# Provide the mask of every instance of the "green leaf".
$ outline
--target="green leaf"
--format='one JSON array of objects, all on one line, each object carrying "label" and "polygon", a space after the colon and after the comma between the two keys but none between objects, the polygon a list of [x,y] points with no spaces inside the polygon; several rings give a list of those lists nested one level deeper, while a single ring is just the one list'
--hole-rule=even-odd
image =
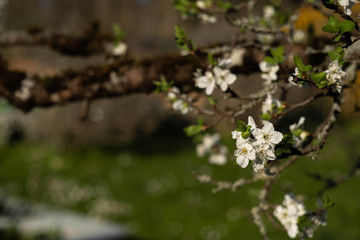
[{"label": "green leaf", "polygon": [[250,137],[251,133],[249,131],[245,131],[244,133],[243,131],[241,135],[243,139],[248,139],[246,138]]},{"label": "green leaf", "polygon": [[264,60],[265,62],[270,63],[276,63],[275,59],[271,57],[267,56],[266,56]]},{"label": "green leaf", "polygon": [[217,100],[213,99],[211,96],[207,96],[208,101],[211,106],[213,106],[217,104]]},{"label": "green leaf", "polygon": [[226,10],[231,8],[232,7],[232,3],[223,1],[217,1],[216,4],[217,6]]},{"label": "green leaf", "polygon": [[333,16],[335,15],[331,15],[329,18],[328,22],[327,23],[322,29],[324,31],[330,33],[338,33],[340,30],[340,20],[339,20],[335,17]]},{"label": "green leaf", "polygon": [[195,125],[191,125],[185,128],[184,129],[185,132],[187,136],[193,136],[198,134],[202,132],[203,130],[203,126]]},{"label": "green leaf", "polygon": [[265,120],[270,121],[271,119],[271,115],[268,113],[264,113],[259,117],[263,120]]},{"label": "green leaf", "polygon": [[351,32],[353,31],[355,27],[355,23],[349,20],[347,20],[343,21],[340,25],[340,33]]},{"label": "green leaf", "polygon": [[282,142],[287,143],[293,143],[293,137],[292,136],[288,134],[284,134],[283,137]]},{"label": "green leaf", "polygon": [[270,51],[272,55],[275,62],[276,63],[280,63],[284,61],[285,60],[284,53],[284,48],[281,46],[277,47],[279,48],[274,49],[270,49]]},{"label": "green leaf", "polygon": [[213,66],[217,65],[217,61],[215,59],[214,61],[213,54],[212,53],[208,53],[208,55],[207,55],[209,63]]},{"label": "green leaf", "polygon": [[305,72],[311,72],[312,70],[312,66],[310,65],[306,65],[304,69]]},{"label": "green leaf", "polygon": [[323,70],[323,72],[315,73],[312,75],[312,79],[317,83],[319,83],[324,80],[326,80],[326,74]]},{"label": "green leaf", "polygon": [[126,35],[125,31],[117,24],[113,24],[113,28],[114,38],[114,45],[116,45],[120,43],[124,38]]},{"label": "green leaf", "polygon": [[236,123],[238,128],[241,132],[245,132],[247,129],[247,125],[245,124],[246,123],[240,120],[237,120]]},{"label": "green leaf", "polygon": [[195,49],[195,47],[190,39],[189,40],[184,30],[179,26],[175,26],[175,36],[177,45],[180,49],[188,51],[194,51]]},{"label": "green leaf", "polygon": [[332,61],[338,60],[336,61],[338,61],[341,67],[342,65],[340,63],[343,59],[344,55],[344,51],[341,46],[338,46],[336,49],[330,52],[328,52],[328,54]]},{"label": "green leaf", "polygon": [[168,83],[164,75],[161,75],[160,77],[160,81],[154,81],[153,84],[156,85],[156,92],[168,92],[169,90],[172,86],[174,82],[173,81],[169,82]]},{"label": "green leaf", "polygon": [[294,56],[294,61],[295,65],[299,70],[300,72],[304,72],[305,70],[305,66],[301,58],[297,55]]},{"label": "green leaf", "polygon": [[339,33],[339,35],[338,33],[334,39],[335,42],[337,42],[341,39],[342,33]]}]

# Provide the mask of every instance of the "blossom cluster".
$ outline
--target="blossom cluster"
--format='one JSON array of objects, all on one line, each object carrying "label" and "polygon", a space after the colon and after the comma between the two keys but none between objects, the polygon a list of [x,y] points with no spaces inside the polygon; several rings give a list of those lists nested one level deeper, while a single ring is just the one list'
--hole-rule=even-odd
[{"label": "blossom cluster", "polygon": [[212,7],[212,1],[204,0],[198,0],[197,2],[196,0],[196,5],[198,8],[199,9],[198,18],[204,22],[209,23],[215,23],[217,22],[217,18],[215,14],[210,14],[205,12],[206,10]]},{"label": "blossom cluster", "polygon": [[340,4],[343,8],[344,6],[344,10],[347,15],[351,15],[352,13],[351,9],[352,7],[355,3],[359,3],[359,1],[357,0],[338,0],[339,6]]},{"label": "blossom cluster", "polygon": [[227,90],[229,85],[233,84],[236,80],[236,75],[231,73],[230,70],[221,68],[219,67],[214,67],[212,71],[206,71],[204,75],[198,70],[195,74],[195,86],[202,89],[205,89],[205,93],[210,96],[214,90],[216,85],[224,92]]},{"label": "blossom cluster", "polygon": [[303,216],[306,212],[304,205],[299,201],[295,199],[294,195],[290,194],[286,194],[282,203],[282,205],[277,205],[273,213],[274,215],[280,222],[285,228],[290,238],[294,238],[298,235],[299,231],[298,225],[297,224],[299,217]]},{"label": "blossom cluster", "polygon": [[270,63],[265,61],[261,61],[259,64],[259,67],[262,72],[261,77],[261,78],[265,80],[264,85],[268,85],[272,83],[272,81],[276,81],[278,78],[277,73],[279,70],[280,69],[278,64],[276,63]]},{"label": "blossom cluster", "polygon": [[236,140],[236,146],[237,148],[234,153],[236,160],[237,164],[243,168],[248,167],[249,161],[253,161],[253,167],[256,172],[258,172],[266,167],[265,166],[268,160],[272,161],[276,159],[275,152],[275,148],[276,144],[280,143],[283,138],[283,134],[281,132],[275,131],[272,123],[265,121],[262,129],[257,128],[256,124],[253,118],[250,115],[248,118],[248,125],[246,126],[246,130],[242,131],[238,129],[233,131],[232,132],[232,138]]},{"label": "blossom cluster", "polygon": [[191,100],[188,96],[184,94],[180,94],[180,90],[176,87],[170,87],[167,95],[172,104],[172,108],[177,111],[179,111],[184,115],[192,111],[193,109],[193,108],[189,103]]},{"label": "blossom cluster", "polygon": [[224,165],[227,161],[227,156],[228,150],[226,146],[222,145],[220,139],[221,139],[220,134],[217,133],[212,135],[208,134],[202,136],[201,144],[200,142],[196,147],[197,157],[202,157],[208,154],[210,155],[209,158],[209,162],[213,164],[222,165]]},{"label": "blossom cluster", "polygon": [[336,87],[339,93],[340,93],[342,88],[341,83],[342,83],[342,79],[348,75],[347,73],[343,71],[337,60],[335,60],[329,64],[328,68],[325,72],[327,81],[331,84],[335,84]]},{"label": "blossom cluster", "polygon": [[273,98],[271,94],[269,93],[268,92],[267,97],[263,103],[262,104],[261,110],[262,112],[261,119],[264,120],[271,120],[271,116],[275,113],[279,113],[279,112],[283,111],[283,104],[278,100]]},{"label": "blossom cluster", "polygon": [[27,101],[31,96],[30,88],[31,90],[35,85],[35,81],[29,78],[27,78],[22,81],[20,89],[15,92],[15,96],[23,101]]},{"label": "blossom cluster", "polygon": [[310,133],[307,131],[303,130],[304,123],[305,121],[305,117],[302,116],[299,120],[298,123],[295,123],[289,126],[290,131],[293,137],[295,147],[300,147],[302,144],[308,137]]},{"label": "blossom cluster", "polygon": [[296,66],[294,72],[294,73],[288,77],[288,81],[290,85],[301,87],[302,87],[302,83],[300,82],[295,83],[293,80],[296,78],[294,77],[300,77],[300,73],[298,68]]},{"label": "blossom cluster", "polygon": [[128,48],[127,44],[123,42],[119,41],[121,42],[109,44],[106,47],[106,51],[110,54],[114,56],[119,57],[126,55]]}]

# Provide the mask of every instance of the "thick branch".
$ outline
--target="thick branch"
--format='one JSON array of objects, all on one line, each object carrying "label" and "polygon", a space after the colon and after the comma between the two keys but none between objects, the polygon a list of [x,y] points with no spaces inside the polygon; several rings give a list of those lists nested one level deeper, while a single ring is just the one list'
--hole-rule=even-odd
[{"label": "thick branch", "polygon": [[[158,80],[163,73],[169,81],[174,80],[177,86],[182,86],[187,84],[193,86],[193,73],[199,65],[191,56],[167,55],[148,59],[137,60],[131,59],[116,60],[115,62],[107,64],[101,66],[89,67],[79,71],[67,71],[59,75],[51,77],[41,77],[35,76],[31,78],[32,83],[30,87],[27,87],[24,80],[27,76],[24,72],[9,70],[6,61],[0,59],[0,94],[4,97],[12,104],[24,111],[29,111],[35,107],[47,107],[56,104],[62,104],[74,101],[86,99],[89,100],[106,97],[122,96],[127,94],[138,93],[148,93],[154,90],[153,81]],[[27,91],[29,94],[22,94]]]}]

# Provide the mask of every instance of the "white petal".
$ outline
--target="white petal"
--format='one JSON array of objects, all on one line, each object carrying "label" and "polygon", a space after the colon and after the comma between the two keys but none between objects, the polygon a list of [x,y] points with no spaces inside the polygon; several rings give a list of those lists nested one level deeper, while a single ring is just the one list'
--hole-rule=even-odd
[{"label": "white petal", "polygon": [[259,64],[259,67],[262,72],[268,72],[270,68],[269,69],[269,64],[267,62],[263,61],[262,60]]},{"label": "white petal", "polygon": [[221,68],[217,67],[216,66],[213,70],[214,73],[216,77],[220,77],[222,74],[223,70]]},{"label": "white petal", "polygon": [[256,145],[260,144],[258,143],[264,142],[262,141],[263,139],[263,134],[261,130],[257,128],[255,128],[252,132],[253,135],[257,141],[253,144]]},{"label": "white petal", "polygon": [[269,122],[265,122],[265,123],[262,129],[263,131],[269,133],[273,131],[274,131],[274,129],[273,124]]},{"label": "white petal", "polygon": [[215,82],[211,82],[210,85],[209,84],[206,88],[206,93],[207,95],[211,95],[213,91],[215,86]]},{"label": "white petal", "polygon": [[243,156],[238,156],[240,157],[237,157],[236,161],[238,164],[239,165],[243,168],[247,167],[249,163],[249,160]]},{"label": "white petal", "polygon": [[231,73],[230,73],[226,75],[225,80],[228,85],[229,85],[233,84],[236,80],[236,75]]},{"label": "white petal", "polygon": [[254,120],[251,116],[248,116],[248,125],[249,125],[253,128],[251,129],[256,129],[256,124]]},{"label": "white petal", "polygon": [[196,86],[200,88],[206,88],[209,84],[208,78],[206,76],[202,76],[196,79]]},{"label": "white petal", "polygon": [[221,90],[221,91],[225,92],[227,90],[228,86],[228,84],[224,81],[220,82],[222,83],[218,83]]},{"label": "white petal", "polygon": [[272,161],[276,159],[276,157],[273,151],[271,150],[267,150],[266,153],[267,156],[266,156],[268,160],[271,160]]},{"label": "white petal", "polygon": [[283,139],[283,135],[282,133],[277,131],[273,131],[271,135],[271,141],[272,143],[277,144]]}]

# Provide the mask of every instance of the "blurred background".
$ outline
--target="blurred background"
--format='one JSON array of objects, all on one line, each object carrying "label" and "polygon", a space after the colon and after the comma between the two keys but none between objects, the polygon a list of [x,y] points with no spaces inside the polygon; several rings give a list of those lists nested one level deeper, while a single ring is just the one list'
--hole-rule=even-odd
[{"label": "blurred background", "polygon": [[[24,113],[10,106],[3,100],[0,104],[0,239],[180,239],[184,240],[261,239],[257,228],[251,221],[250,208],[258,203],[258,190],[252,186],[241,188],[235,193],[228,190],[212,194],[212,185],[198,183],[193,172],[212,175],[215,179],[233,181],[241,177],[252,177],[251,169],[241,169],[230,162],[223,167],[209,165],[206,158],[197,159],[191,139],[185,137],[182,129],[194,120],[194,116],[186,117],[170,110],[164,97],[158,94],[144,95],[139,94],[120,98],[93,101],[87,121],[80,121],[80,102],[44,109],[35,109],[28,113]],[[188,20],[183,22],[169,0],[0,0],[0,31],[23,30],[36,26],[72,34],[83,31],[95,20],[99,20],[104,32],[111,33],[113,24],[117,22],[125,31],[130,54],[139,58],[178,51],[174,39],[174,25],[182,25],[197,46],[232,40],[233,29],[221,21],[211,26]],[[275,187],[274,202],[281,203],[283,194],[289,191],[304,195],[307,207],[314,209],[316,205],[316,191],[325,185],[306,174],[310,171],[329,177],[337,177],[350,170],[360,154],[359,136],[360,126],[358,115],[353,113],[351,105],[356,93],[348,92],[349,110],[342,114],[324,149],[319,153],[315,161],[307,157],[302,158],[283,175]],[[89,64],[98,64],[105,60],[103,56],[97,55],[88,58],[64,56],[45,47],[24,47],[19,46],[0,49],[0,53],[8,60],[11,68],[25,71],[32,75],[51,76],[67,68],[80,69]],[[326,193],[337,206],[329,211],[328,226],[315,233],[315,239],[360,239],[360,230],[357,224],[360,194],[357,190],[359,179],[355,177],[346,183]],[[324,100],[319,100],[291,118],[296,119],[304,112],[309,117],[305,125],[310,130],[322,119],[326,110]],[[229,123],[223,123],[223,141],[231,152],[236,148],[228,130],[235,127]],[[270,227],[270,239],[287,239],[286,233]]]}]

